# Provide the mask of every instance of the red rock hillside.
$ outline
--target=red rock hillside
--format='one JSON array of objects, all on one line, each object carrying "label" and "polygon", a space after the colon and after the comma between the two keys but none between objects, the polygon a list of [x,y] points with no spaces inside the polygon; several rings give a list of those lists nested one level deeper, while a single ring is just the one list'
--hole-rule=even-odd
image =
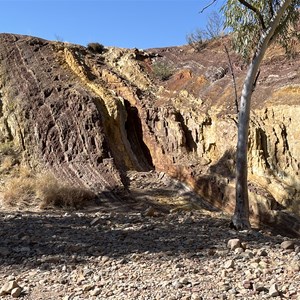
[{"label": "red rock hillside", "polygon": [[[189,46],[144,50],[107,47],[100,53],[79,45],[48,41],[33,37],[8,34],[0,34],[0,138],[2,167],[11,147],[18,154],[17,165],[26,165],[36,172],[46,169],[62,181],[90,189],[98,193],[130,189],[131,172],[164,173],[186,184],[208,203],[231,214],[234,204],[234,184],[235,151],[237,134],[235,101],[232,77],[224,47],[229,45],[228,37],[214,41],[198,52]],[[280,48],[272,47],[264,61],[253,98],[249,152],[249,183],[252,223],[270,223],[285,227],[289,232],[300,233],[300,225],[294,213],[299,211],[300,201],[299,169],[300,163],[300,134],[298,128],[298,119],[300,115],[300,87],[299,52],[292,58],[288,58]],[[247,66],[234,53],[230,53],[239,95]],[[2,186],[11,174],[2,172]]]}]

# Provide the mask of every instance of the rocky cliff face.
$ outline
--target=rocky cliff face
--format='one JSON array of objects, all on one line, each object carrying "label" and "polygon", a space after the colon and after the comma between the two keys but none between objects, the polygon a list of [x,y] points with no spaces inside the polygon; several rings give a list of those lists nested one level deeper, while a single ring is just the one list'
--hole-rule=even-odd
[{"label": "rocky cliff face", "polygon": [[[188,46],[148,50],[106,48],[103,53],[95,53],[82,46],[48,41],[32,37],[2,34],[0,38],[0,139],[2,152],[9,147],[17,149],[20,161],[29,165],[36,170],[46,168],[62,180],[90,188],[97,192],[128,188],[130,181],[129,171],[146,172],[152,170],[163,172],[187,184],[208,202],[228,212],[232,211],[234,203],[234,178],[235,150],[237,134],[235,100],[231,74],[223,44],[229,42],[225,39],[213,42],[200,52],[196,52]],[[299,232],[300,225],[286,212],[287,208],[299,209],[300,197],[299,173],[300,155],[298,120],[300,113],[300,89],[299,56],[289,59],[279,49],[273,48],[269,52],[262,68],[253,100],[249,152],[249,184],[253,221],[289,224],[291,230]],[[245,72],[245,64],[232,54],[233,65],[239,94]],[[161,81],[157,72],[158,67],[160,72],[172,70],[172,74],[167,80]]]}]

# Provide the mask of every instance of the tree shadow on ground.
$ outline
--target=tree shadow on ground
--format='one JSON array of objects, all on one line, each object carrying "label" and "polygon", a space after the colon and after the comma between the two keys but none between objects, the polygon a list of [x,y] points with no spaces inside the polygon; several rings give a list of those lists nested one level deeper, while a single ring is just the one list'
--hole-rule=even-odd
[{"label": "tree shadow on ground", "polygon": [[266,235],[255,231],[248,233],[231,231],[228,226],[229,222],[227,217],[219,214],[215,217],[205,211],[164,213],[162,210],[156,217],[145,216],[136,210],[121,205],[119,210],[117,205],[110,211],[99,208],[96,214],[85,211],[68,213],[51,211],[38,213],[0,213],[0,234],[1,238],[0,255],[0,265],[25,265],[29,267],[38,266],[44,267],[58,263],[83,263],[86,259],[105,256],[116,258],[125,258],[129,255],[146,253],[164,253],[170,256],[186,255],[193,256],[205,256],[207,252],[216,249],[226,249],[226,241],[231,238],[239,237],[245,242],[262,244],[269,243],[279,244],[283,238]]},{"label": "tree shadow on ground", "polygon": [[[283,205],[279,203],[267,188],[259,185],[259,183],[248,180],[248,187],[250,203],[250,215],[252,219],[257,225],[263,228],[269,226],[274,235],[279,234],[289,236],[299,236],[300,230],[300,221],[299,216],[288,210]],[[227,150],[217,162],[209,167],[207,174],[198,177],[196,180],[195,186],[198,193],[208,202],[214,206],[226,211],[229,213],[233,213],[235,205],[235,158],[236,154],[234,150]],[[297,182],[293,186],[289,187],[292,196],[297,188]],[[275,179],[277,174],[272,173]],[[279,173],[283,173],[283,171],[276,171]],[[297,203],[296,199],[293,200]]]}]

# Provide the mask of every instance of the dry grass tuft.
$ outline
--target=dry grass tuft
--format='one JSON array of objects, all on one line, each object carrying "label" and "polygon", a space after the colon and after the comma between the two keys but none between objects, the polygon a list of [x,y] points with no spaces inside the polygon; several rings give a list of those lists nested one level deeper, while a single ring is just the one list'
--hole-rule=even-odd
[{"label": "dry grass tuft", "polygon": [[35,197],[35,182],[33,178],[19,177],[15,177],[6,182],[3,193],[3,201],[5,205],[12,206],[18,206],[22,207],[26,206],[30,206],[33,204]]},{"label": "dry grass tuft", "polygon": [[19,163],[18,158],[18,154],[11,143],[0,143],[0,173],[3,174],[7,174]]},{"label": "dry grass tuft", "polygon": [[95,199],[95,194],[89,190],[79,187],[75,187],[67,184],[63,184],[59,183],[57,179],[53,176],[48,174],[42,174],[37,177],[36,183],[36,188],[37,196],[41,201],[41,208],[52,207],[63,207],[76,208],[76,209],[84,207],[87,203]]},{"label": "dry grass tuft", "polygon": [[19,177],[32,177],[32,171],[28,165],[20,165],[18,169],[18,173]]},{"label": "dry grass tuft", "polygon": [[9,155],[8,156],[4,156],[1,162],[0,173],[6,173],[10,171],[15,164],[15,158],[13,156]]},{"label": "dry grass tuft", "polygon": [[30,176],[28,169],[24,169],[19,175],[19,177],[12,178],[6,182],[3,192],[3,204],[8,206],[27,207],[38,206],[43,209],[51,207],[70,208],[78,209],[84,207],[90,202],[95,199],[95,195],[92,191],[79,187],[75,187],[69,184],[64,184],[58,181],[53,175],[45,173],[39,174],[36,176]]}]

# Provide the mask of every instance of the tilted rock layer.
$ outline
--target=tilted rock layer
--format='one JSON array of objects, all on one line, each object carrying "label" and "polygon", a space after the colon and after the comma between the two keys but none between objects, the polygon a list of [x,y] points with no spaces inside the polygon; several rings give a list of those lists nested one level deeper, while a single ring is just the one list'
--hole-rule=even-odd
[{"label": "tilted rock layer", "polygon": [[[234,176],[237,127],[236,107],[232,77],[224,45],[229,43],[227,37],[213,42],[197,53],[189,46],[147,50],[107,48],[101,53],[95,53],[82,46],[58,42],[52,42],[32,37],[7,34],[0,34],[0,140],[3,150],[6,144],[18,149],[20,160],[37,170],[46,168],[62,180],[90,188],[97,192],[128,188],[127,172],[156,170],[165,173],[186,183],[208,202],[231,213],[234,205]],[[300,88],[299,53],[288,60],[281,49],[273,48],[268,53],[261,70],[253,97],[249,142],[249,188],[253,221],[288,224],[291,231],[299,232],[300,225],[286,212],[286,208],[299,208],[300,198],[299,168],[300,164],[300,134],[298,128],[298,119],[300,115]],[[231,52],[232,64],[239,96],[247,67]],[[158,66],[163,72],[169,69],[173,72],[167,80],[160,81],[157,71]]]}]

